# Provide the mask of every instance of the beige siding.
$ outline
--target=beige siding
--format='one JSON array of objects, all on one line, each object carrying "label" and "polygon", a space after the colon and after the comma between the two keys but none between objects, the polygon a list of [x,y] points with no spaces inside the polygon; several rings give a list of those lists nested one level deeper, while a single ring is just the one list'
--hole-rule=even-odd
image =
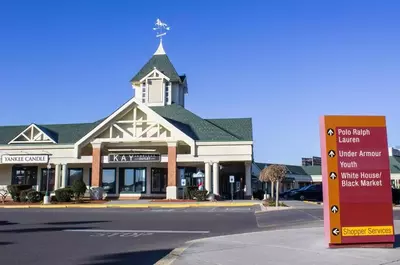
[{"label": "beige siding", "polygon": [[151,103],[162,103],[164,94],[163,91],[163,80],[161,79],[157,79],[149,81],[148,88],[148,102]]}]

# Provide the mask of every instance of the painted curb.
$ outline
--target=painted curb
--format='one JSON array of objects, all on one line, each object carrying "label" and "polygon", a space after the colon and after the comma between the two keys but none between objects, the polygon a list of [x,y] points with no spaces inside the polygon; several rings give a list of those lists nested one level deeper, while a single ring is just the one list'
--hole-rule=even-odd
[{"label": "painted curb", "polygon": [[103,208],[190,208],[213,207],[250,207],[260,205],[259,203],[216,203],[214,204],[209,203],[205,204],[110,204],[88,205],[3,205],[5,206],[0,205],[0,208],[9,209],[48,209],[71,208],[84,208],[88,209],[92,208],[96,209]]},{"label": "painted curb", "polygon": [[183,253],[186,250],[195,242],[189,241],[191,242],[186,242],[183,246],[176,248],[173,250],[166,256],[154,264],[156,265],[170,265],[174,263]]}]

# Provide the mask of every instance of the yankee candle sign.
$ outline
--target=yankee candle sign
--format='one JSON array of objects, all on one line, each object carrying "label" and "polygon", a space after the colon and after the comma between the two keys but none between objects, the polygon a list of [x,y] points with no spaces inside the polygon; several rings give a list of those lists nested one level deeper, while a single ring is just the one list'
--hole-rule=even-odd
[{"label": "yankee candle sign", "polygon": [[393,222],[392,189],[391,191],[390,168],[387,138],[386,121],[384,116],[322,116],[320,122],[320,133],[321,139],[324,219],[325,236],[330,247],[357,246],[378,246],[393,247],[395,240]]}]

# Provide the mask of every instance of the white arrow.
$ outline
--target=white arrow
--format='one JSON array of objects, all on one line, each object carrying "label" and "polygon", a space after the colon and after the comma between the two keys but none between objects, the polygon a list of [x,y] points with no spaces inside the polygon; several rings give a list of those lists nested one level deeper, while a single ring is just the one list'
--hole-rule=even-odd
[{"label": "white arrow", "polygon": [[331,158],[335,156],[335,152],[332,150],[330,150],[328,154]]},{"label": "white arrow", "polygon": [[336,175],[334,172],[331,172],[330,177],[332,180],[336,179],[337,176]]},{"label": "white arrow", "polygon": [[337,213],[338,211],[338,207],[335,205],[331,207],[331,211],[334,213]]},{"label": "white arrow", "polygon": [[327,132],[328,135],[330,136],[334,135],[334,130],[330,128],[329,128]]},{"label": "white arrow", "polygon": [[339,235],[339,231],[340,233],[339,229],[335,228],[332,230],[332,234],[336,236]]}]

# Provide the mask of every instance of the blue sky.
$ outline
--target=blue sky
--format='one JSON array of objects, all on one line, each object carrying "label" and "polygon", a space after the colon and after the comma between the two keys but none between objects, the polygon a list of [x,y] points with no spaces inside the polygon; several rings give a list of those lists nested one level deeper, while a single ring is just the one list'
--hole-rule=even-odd
[{"label": "blue sky", "polygon": [[400,1],[326,1],[314,0],[238,1],[106,1],[102,0],[36,1],[1,0],[0,5],[0,86],[1,92],[0,125],[61,123],[94,121],[108,115],[133,95],[129,80],[146,62],[157,48],[158,42],[152,29],[154,21],[159,17],[172,27],[164,42],[164,46],[177,71],[188,75],[189,89],[186,104],[188,109],[205,118],[253,117],[256,161],[301,164],[301,157],[320,155],[318,117],[325,114],[362,114],[387,116],[389,145],[400,145],[399,87],[400,81]]}]

